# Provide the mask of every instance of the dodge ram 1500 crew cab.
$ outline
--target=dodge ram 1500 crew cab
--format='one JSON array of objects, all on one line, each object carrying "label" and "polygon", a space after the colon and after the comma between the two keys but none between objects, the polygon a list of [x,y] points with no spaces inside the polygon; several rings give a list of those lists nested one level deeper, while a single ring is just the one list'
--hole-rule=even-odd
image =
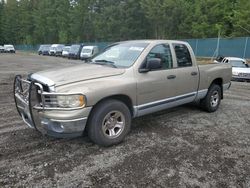
[{"label": "dodge ram 1500 crew cab", "polygon": [[90,61],[90,62],[68,68],[49,70],[31,74],[25,79],[18,75],[15,77],[14,88],[14,93],[17,110],[26,124],[44,134],[59,137],[69,137],[82,135],[85,129],[92,141],[100,145],[107,146],[121,142],[129,131],[131,126],[131,119],[135,117],[141,116],[165,109],[193,102],[199,102],[202,108],[209,112],[213,112],[217,110],[223,97],[224,91],[230,87],[230,82],[232,75],[232,68],[230,64],[217,64],[197,65],[193,51],[188,43],[179,41],[157,40],[139,40],[137,41],[131,41],[119,42],[109,46],[101,53]]}]

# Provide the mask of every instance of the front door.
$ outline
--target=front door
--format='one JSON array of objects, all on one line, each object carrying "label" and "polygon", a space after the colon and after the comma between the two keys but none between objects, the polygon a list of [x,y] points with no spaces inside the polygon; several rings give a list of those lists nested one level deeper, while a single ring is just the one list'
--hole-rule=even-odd
[{"label": "front door", "polygon": [[153,58],[157,58],[161,59],[162,67],[161,69],[150,71],[146,73],[137,73],[137,104],[138,116],[157,111],[161,108],[164,109],[164,101],[174,95],[174,91],[171,89],[174,85],[172,80],[166,77],[171,74],[173,66],[173,59],[170,46],[169,44],[159,44],[152,48],[147,56],[143,65],[143,67],[148,59]]}]

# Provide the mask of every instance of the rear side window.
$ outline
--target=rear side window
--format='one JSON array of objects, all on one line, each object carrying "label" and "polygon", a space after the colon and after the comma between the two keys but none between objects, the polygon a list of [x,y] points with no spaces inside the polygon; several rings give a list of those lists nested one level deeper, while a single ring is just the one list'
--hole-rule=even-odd
[{"label": "rear side window", "polygon": [[177,66],[180,67],[185,67],[192,66],[192,61],[190,53],[186,45],[182,44],[173,44],[176,55],[177,61]]}]

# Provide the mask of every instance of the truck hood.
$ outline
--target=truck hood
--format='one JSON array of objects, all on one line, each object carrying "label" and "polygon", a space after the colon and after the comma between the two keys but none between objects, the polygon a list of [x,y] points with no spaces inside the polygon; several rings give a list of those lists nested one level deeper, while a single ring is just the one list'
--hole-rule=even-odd
[{"label": "truck hood", "polygon": [[243,73],[250,73],[250,68],[244,68],[232,67],[232,71],[234,72]]},{"label": "truck hood", "polygon": [[89,80],[94,79],[119,75],[123,74],[125,71],[125,69],[119,69],[111,67],[99,65],[84,63],[85,64],[64,68],[58,69],[54,69],[47,71],[43,71],[32,74],[31,77],[32,80],[35,80],[48,86],[60,86],[73,83]]}]

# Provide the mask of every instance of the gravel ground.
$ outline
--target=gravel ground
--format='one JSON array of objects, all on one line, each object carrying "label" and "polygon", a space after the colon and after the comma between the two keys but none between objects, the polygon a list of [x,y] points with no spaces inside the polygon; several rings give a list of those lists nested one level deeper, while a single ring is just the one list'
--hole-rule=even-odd
[{"label": "gravel ground", "polygon": [[231,89],[227,92],[218,111],[210,114],[202,111],[195,106],[187,105],[135,119],[132,123],[132,130],[123,143],[119,145],[107,148],[100,147],[91,143],[87,137],[72,139],[55,139],[43,136],[26,126],[16,112],[12,95],[13,79],[15,74],[24,74],[53,67],[69,66],[82,62],[52,57],[46,57],[29,54],[0,54],[0,163],[0,187],[133,187],[241,187],[246,188],[250,187],[250,83],[233,82]]}]

